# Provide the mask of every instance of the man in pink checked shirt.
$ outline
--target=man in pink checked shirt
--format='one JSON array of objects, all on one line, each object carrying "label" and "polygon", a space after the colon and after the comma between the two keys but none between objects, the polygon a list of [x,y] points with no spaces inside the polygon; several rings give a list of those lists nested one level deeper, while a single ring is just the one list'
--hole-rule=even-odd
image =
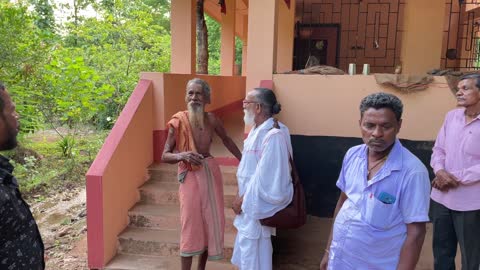
[{"label": "man in pink checked shirt", "polygon": [[432,183],[433,188],[431,195],[432,202],[431,209],[432,220],[434,228],[433,235],[434,270],[455,269],[455,259],[457,248],[457,242],[460,247],[462,258],[462,270],[480,270],[480,264],[480,74],[470,74],[462,77],[458,85],[459,90],[456,95],[459,108],[453,110],[447,113],[445,120],[436,140],[432,155],[431,164],[436,176]]}]

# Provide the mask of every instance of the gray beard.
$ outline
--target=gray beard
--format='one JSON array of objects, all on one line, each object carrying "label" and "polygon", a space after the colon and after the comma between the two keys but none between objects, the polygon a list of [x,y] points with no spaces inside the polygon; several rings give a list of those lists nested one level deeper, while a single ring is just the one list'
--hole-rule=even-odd
[{"label": "gray beard", "polygon": [[245,124],[248,126],[253,126],[255,124],[254,119],[255,115],[249,111],[248,110],[244,110],[244,119],[243,119]]},{"label": "gray beard", "polygon": [[200,106],[194,106],[188,105],[189,119],[191,126],[197,128],[203,129],[205,125],[204,122],[204,108]]}]

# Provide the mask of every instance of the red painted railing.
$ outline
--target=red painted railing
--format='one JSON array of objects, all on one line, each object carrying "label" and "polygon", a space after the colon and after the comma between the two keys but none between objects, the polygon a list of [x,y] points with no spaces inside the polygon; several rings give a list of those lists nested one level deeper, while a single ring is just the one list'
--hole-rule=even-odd
[{"label": "red painted railing", "polygon": [[114,256],[116,249],[116,236],[126,225],[126,214],[129,208],[139,199],[136,188],[131,186],[140,186],[146,179],[146,168],[153,162],[153,144],[152,125],[153,107],[152,94],[153,88],[150,80],[140,80],[128,101],[92,165],[86,175],[87,195],[87,215],[88,261],[89,269],[101,269]]}]

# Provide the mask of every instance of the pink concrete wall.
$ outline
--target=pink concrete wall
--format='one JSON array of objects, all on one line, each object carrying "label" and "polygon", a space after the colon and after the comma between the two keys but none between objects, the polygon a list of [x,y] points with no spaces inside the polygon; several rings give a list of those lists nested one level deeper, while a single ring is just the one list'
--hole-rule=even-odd
[{"label": "pink concrete wall", "polygon": [[88,215],[87,219],[88,233],[88,262],[89,268],[103,268],[108,261],[115,255],[117,248],[117,236],[128,224],[127,211],[139,200],[138,187],[146,181],[147,177],[146,168],[153,162],[153,141],[152,137],[153,123],[153,89],[151,81],[145,80],[140,80],[132,95],[120,115],[116,123],[86,175],[87,181],[87,207]]},{"label": "pink concrete wall", "polygon": [[377,84],[373,75],[366,76],[360,75],[351,76],[347,75],[295,75],[277,74],[273,76],[274,90],[282,106],[282,111],[279,115],[279,119],[289,127],[291,134],[325,136],[360,137],[359,124],[359,104],[362,98],[371,93],[382,91],[397,95],[404,104],[403,124],[399,136],[406,139],[417,140],[434,140],[447,112],[456,107],[456,102],[443,77],[434,77],[435,79],[428,89],[415,93],[406,94]]}]

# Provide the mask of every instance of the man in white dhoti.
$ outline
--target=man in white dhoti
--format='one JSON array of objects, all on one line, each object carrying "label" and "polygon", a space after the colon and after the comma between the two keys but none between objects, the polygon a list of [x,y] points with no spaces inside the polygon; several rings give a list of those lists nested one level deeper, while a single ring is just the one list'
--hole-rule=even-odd
[{"label": "man in white dhoti", "polygon": [[[273,215],[284,208],[292,201],[293,189],[290,172],[289,157],[292,153],[290,135],[287,127],[273,119],[272,116],[280,112],[281,107],[277,102],[275,95],[270,89],[257,88],[247,94],[246,99],[242,102],[245,114],[244,120],[246,124],[253,127],[244,143],[243,155],[237,171],[238,187],[238,195],[232,207],[237,215],[234,221],[234,225],[238,232],[236,237],[232,260],[233,265],[238,266],[240,270],[272,270],[272,246],[270,237],[275,234],[275,228],[262,226],[259,220]],[[277,122],[280,128],[273,128]]]}]

